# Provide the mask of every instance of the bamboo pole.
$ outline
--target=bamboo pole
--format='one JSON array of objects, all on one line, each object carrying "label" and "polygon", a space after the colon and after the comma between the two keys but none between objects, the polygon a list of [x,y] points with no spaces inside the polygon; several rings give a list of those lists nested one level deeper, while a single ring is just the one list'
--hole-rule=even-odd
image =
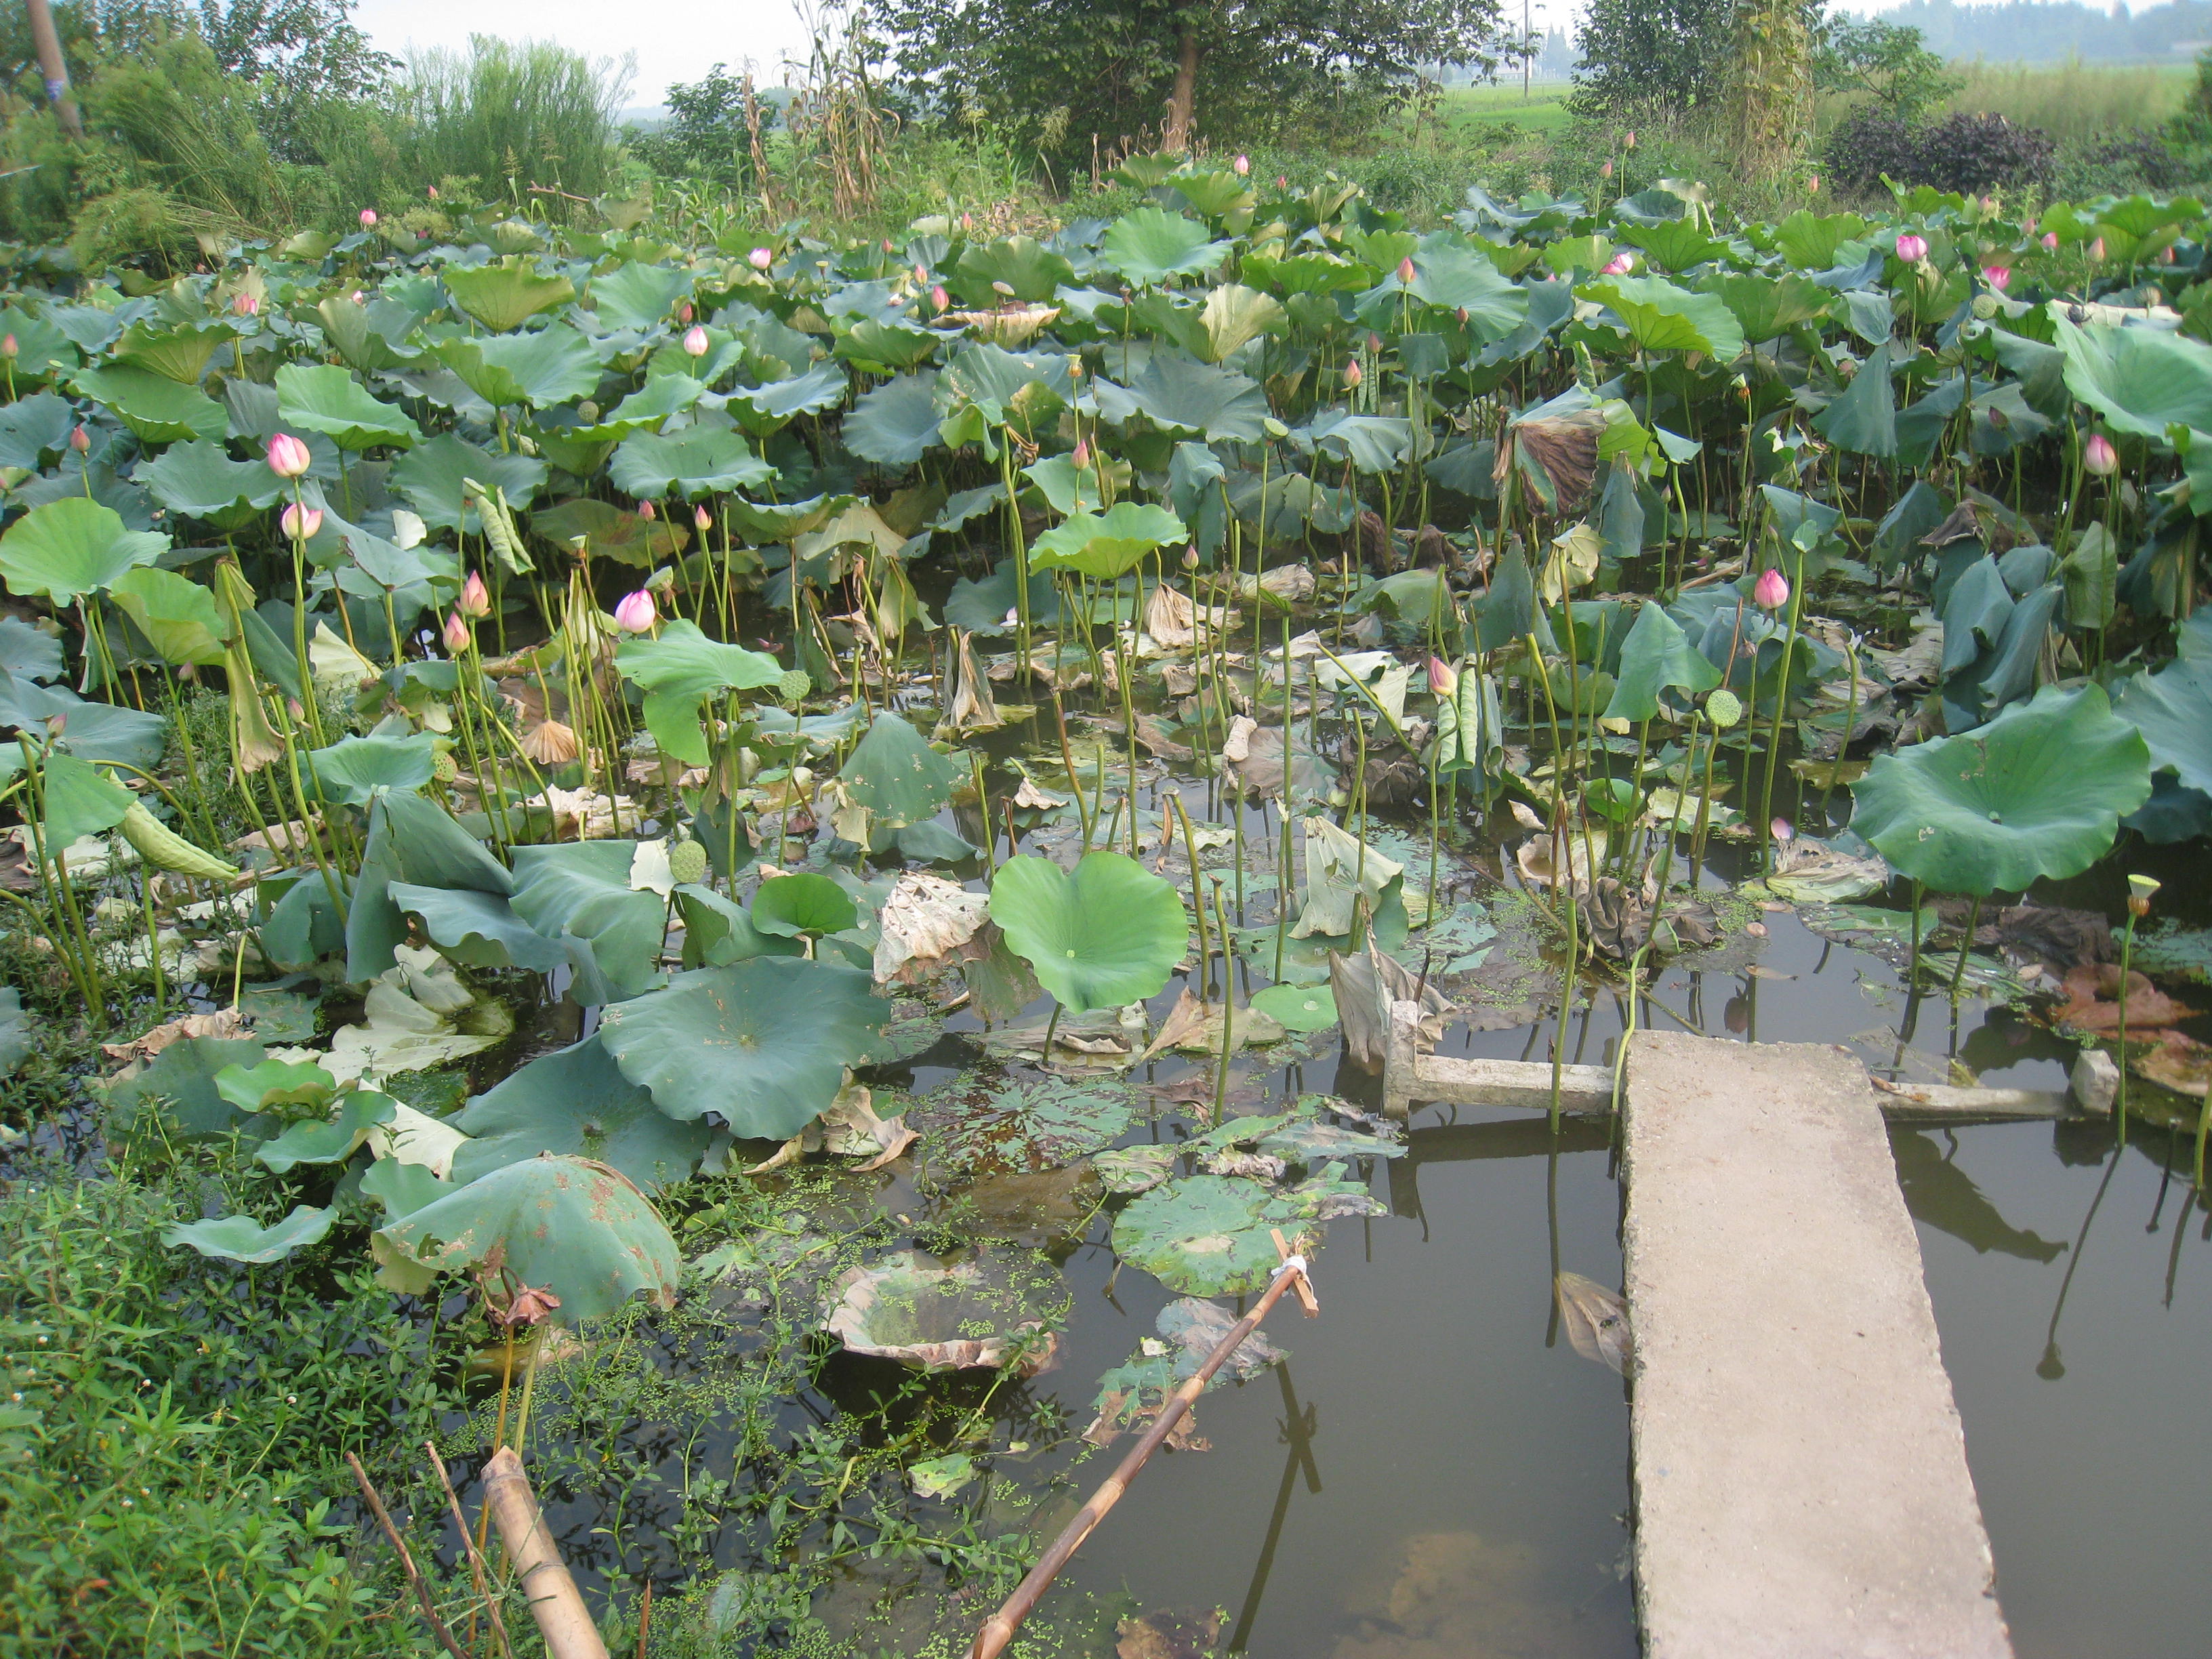
[{"label": "bamboo pole", "polygon": [[501,1446],[489,1460],[483,1472],[485,1499],[551,1659],[610,1659],[607,1648],[550,1536],[518,1454],[510,1447]]},{"label": "bamboo pole", "polygon": [[1294,1288],[1309,1317],[1319,1313],[1304,1256],[1291,1254],[1279,1230],[1273,1235],[1281,1262],[1257,1304],[1224,1337],[1196,1372],[1163,1405],[1146,1432],[1066,1528],[1009,1598],[979,1632],[969,1650],[969,1659],[995,1659],[1011,1643],[1019,1626],[1082,1544],[1126,1492],[1130,1482],[1178,1424],[1215,1373],[1262,1321],[1285,1291]]},{"label": "bamboo pole", "polygon": [[81,140],[83,134],[79,108],[70,90],[64,57],[48,0],[26,0],[28,21],[49,102],[53,106],[65,135]]}]

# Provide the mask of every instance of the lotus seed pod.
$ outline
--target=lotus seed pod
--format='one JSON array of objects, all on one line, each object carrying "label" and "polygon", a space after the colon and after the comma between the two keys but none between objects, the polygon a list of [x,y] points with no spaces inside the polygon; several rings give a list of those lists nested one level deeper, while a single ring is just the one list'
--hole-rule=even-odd
[{"label": "lotus seed pod", "polygon": [[705,879],[708,866],[708,854],[702,842],[687,840],[676,844],[669,849],[669,867],[672,878],[679,884],[691,884]]},{"label": "lotus seed pod", "polygon": [[792,669],[784,672],[778,683],[778,691],[781,700],[787,703],[795,704],[802,699],[811,688],[811,678],[804,670]]},{"label": "lotus seed pod", "polygon": [[1735,694],[1724,688],[1712,691],[1705,705],[1705,714],[1714,726],[1723,730],[1731,728],[1741,720],[1744,712],[1741,702]]},{"label": "lotus seed pod", "polygon": [[458,764],[450,750],[441,748],[434,751],[433,757],[433,775],[434,780],[442,784],[449,784],[457,781],[459,775]]}]

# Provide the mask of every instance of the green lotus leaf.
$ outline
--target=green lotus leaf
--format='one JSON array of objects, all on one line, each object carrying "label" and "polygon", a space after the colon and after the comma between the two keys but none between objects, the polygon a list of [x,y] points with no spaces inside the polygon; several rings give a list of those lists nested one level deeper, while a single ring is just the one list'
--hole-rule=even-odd
[{"label": "green lotus leaf", "polygon": [[518,405],[543,408],[589,396],[599,386],[602,367],[589,343],[576,330],[562,323],[540,331],[484,338],[446,340],[437,347],[435,355],[473,392],[496,409]]},{"label": "green lotus leaf", "polygon": [[706,1152],[713,1132],[703,1121],[680,1121],[657,1109],[648,1091],[626,1079],[596,1037],[540,1056],[467,1103],[453,1122],[472,1139],[455,1153],[452,1173],[458,1182],[469,1182],[492,1170],[548,1152],[591,1158],[615,1168],[649,1195],[690,1176]]},{"label": "green lotus leaf", "polygon": [[549,471],[544,461],[530,456],[491,453],[450,434],[443,434],[415,448],[392,466],[387,481],[431,526],[482,535],[482,520],[465,486],[469,481],[502,493],[510,507],[520,511],[535,498],[544,485]]},{"label": "green lotus leaf", "polygon": [[41,686],[0,670],[0,727],[13,726],[28,728],[45,726],[56,716],[61,716],[64,729],[50,742],[55,750],[79,759],[105,764],[121,764],[148,771],[158,764],[165,750],[168,722],[166,717],[109,703],[88,702],[62,686]]},{"label": "green lotus leaf", "polygon": [[406,411],[374,398],[348,369],[333,365],[286,364],[276,370],[275,380],[282,419],[289,425],[325,434],[344,450],[359,451],[380,445],[407,448],[422,441],[422,432]]},{"label": "green lotus leaf", "polygon": [[[1763,343],[1821,316],[1836,295],[1811,279],[1794,273],[1776,276],[1762,273],[1728,273],[1708,277],[1701,285],[1705,291],[1717,295],[1736,319],[1747,342]],[[1880,337],[1887,338],[1887,326]]]},{"label": "green lotus leaf", "polygon": [[84,837],[105,832],[119,823],[133,805],[135,796],[88,762],[69,755],[48,754],[40,769],[41,799],[45,811],[40,830],[49,860]]},{"label": "green lotus leaf", "polygon": [[672,896],[684,927],[683,964],[686,969],[724,966],[763,956],[802,956],[805,948],[800,940],[761,932],[744,907],[703,885],[683,884],[676,887]]},{"label": "green lotus leaf", "polygon": [[348,736],[331,745],[308,752],[313,778],[322,798],[356,806],[366,805],[380,788],[414,793],[427,785],[433,778],[438,739],[434,733],[422,731],[404,738]]},{"label": "green lotus leaf", "polygon": [[1301,1206],[1257,1182],[1240,1177],[1200,1175],[1171,1182],[1139,1195],[1116,1218],[1111,1236],[1115,1252],[1124,1261],[1148,1272],[1174,1291],[1211,1297],[1264,1289],[1279,1262],[1272,1231],[1279,1228],[1294,1251],[1309,1248],[1314,1237]]},{"label": "green lotus leaf", "polygon": [[752,924],[764,933],[784,938],[836,933],[856,926],[860,916],[850,894],[829,878],[811,872],[797,872],[763,882],[753,899],[750,911]]},{"label": "green lotus leaf", "polygon": [[574,1157],[551,1155],[526,1159],[494,1170],[384,1226],[372,1238],[378,1261],[423,1270],[504,1275],[510,1283],[549,1290],[560,1299],[553,1316],[564,1323],[605,1316],[641,1292],[663,1308],[673,1305],[681,1267],[673,1241],[649,1201],[628,1178],[604,1164]]},{"label": "green lotus leaf", "polygon": [[566,944],[538,933],[515,909],[507,896],[466,889],[450,889],[393,881],[386,889],[390,902],[400,910],[417,917],[428,940],[445,956],[461,965],[485,969],[517,969],[545,974],[569,965],[573,958]]},{"label": "green lotus leaf", "polygon": [[[386,790],[375,794],[369,804],[369,830],[344,923],[348,980],[362,983],[394,966],[396,946],[407,938],[407,921],[388,890],[393,883],[485,892],[505,897],[514,890],[514,878],[438,805],[419,794]],[[305,927],[313,919],[303,913],[293,951],[283,960],[297,963],[309,938]],[[323,884],[314,880],[287,895],[285,904]],[[311,892],[302,903],[316,904]]]},{"label": "green lotus leaf", "polygon": [[2123,327],[2094,323],[2079,326],[2056,311],[2052,315],[2057,343],[2065,355],[2065,384],[2074,397],[2102,414],[2113,430],[2146,438],[2159,450],[2169,450],[2168,428],[2177,425],[2212,433],[2212,346],[2170,330]]},{"label": "green lotus leaf", "polygon": [[240,330],[225,318],[203,318],[164,326],[144,318],[125,328],[111,351],[115,362],[155,374],[188,386],[197,386],[216,350],[240,337]]},{"label": "green lotus leaf", "polygon": [[71,495],[33,507],[0,537],[0,576],[18,596],[49,598],[58,607],[73,605],[84,595],[101,592],[131,568],[151,564],[169,545],[169,538],[158,532],[130,531],[115,510],[87,498]]},{"label": "green lotus leaf", "polygon": [[289,1125],[282,1133],[256,1148],[255,1159],[281,1175],[302,1164],[323,1164],[343,1162],[365,1141],[373,1127],[394,1119],[398,1103],[389,1097],[373,1090],[356,1090],[349,1094],[330,1120],[304,1120]]},{"label": "green lotus leaf", "polygon": [[1656,262],[1668,270],[1679,273],[1723,257],[1729,252],[1729,244],[1707,235],[1698,225],[1687,219],[1668,219],[1649,224],[1626,223],[1618,233],[1628,242],[1648,252]]},{"label": "green lotus leaf", "polygon": [[1301,448],[1338,462],[1348,460],[1358,471],[1377,477],[1390,473],[1402,465],[1415,440],[1412,422],[1401,417],[1355,415],[1340,407],[1322,412],[1308,425],[1291,434]]},{"label": "green lotus leaf", "polygon": [[200,441],[173,445],[137,474],[156,499],[171,512],[208,520],[222,532],[242,530],[287,495],[285,482],[260,461],[233,461],[220,442]]},{"label": "green lotus leaf", "polygon": [[1660,605],[1653,601],[1642,605],[1621,647],[1618,680],[1603,718],[1644,721],[1658,714],[1660,692],[1672,690],[1692,700],[1719,685],[1722,675]]},{"label": "green lotus leaf", "polygon": [[1030,1170],[1061,1167],[1110,1146],[1139,1121],[1139,1111],[1127,1087],[1118,1083],[1073,1082],[1053,1077],[1024,1077],[985,1082],[970,1074],[956,1078],[930,1092],[904,1114],[908,1127],[918,1131],[925,1159],[933,1167],[957,1172],[986,1169]]},{"label": "green lotus leaf", "polygon": [[76,410],[68,400],[49,391],[0,406],[0,466],[17,467],[36,472],[60,456],[78,422]]},{"label": "green lotus leaf", "polygon": [[727,393],[726,406],[728,413],[756,437],[768,437],[800,414],[827,410],[842,404],[849,387],[844,370],[836,364],[819,363],[795,376],[751,387],[738,387]]},{"label": "green lotus leaf", "polygon": [[929,819],[947,803],[955,785],[968,776],[968,769],[957,760],[933,750],[910,722],[887,709],[878,713],[868,732],[845,762],[838,778],[855,803],[869,810],[878,827],[898,827]]},{"label": "green lotus leaf", "polygon": [[31,1018],[22,1007],[20,993],[13,987],[0,987],[0,1078],[9,1077],[32,1052],[33,1039]]},{"label": "green lotus leaf", "polygon": [[710,759],[706,735],[701,726],[702,703],[732,691],[757,690],[778,684],[784,671],[781,663],[766,653],[710,640],[695,623],[679,619],[665,624],[658,637],[626,639],[617,653],[616,665],[622,676],[646,691],[642,714],[664,754],[693,766],[706,766]]},{"label": "green lotus leaf", "polygon": [[[1164,430],[1200,433],[1209,441],[1259,442],[1269,412],[1265,393],[1255,381],[1234,371],[1177,356],[1157,356],[1131,382],[1124,395],[1131,406]],[[1100,388],[1102,412],[1110,395],[1103,383]]]},{"label": "green lotus leaf", "polygon": [[414,354],[398,345],[417,319],[416,313],[390,300],[379,299],[368,306],[344,295],[335,295],[320,301],[315,307],[326,340],[350,367],[366,373],[383,371],[413,362]]},{"label": "green lotus leaf", "polygon": [[273,1107],[328,1108],[337,1090],[334,1078],[319,1062],[267,1059],[254,1066],[232,1066],[217,1073],[214,1080],[217,1092],[240,1111],[250,1114]]},{"label": "green lotus leaf", "polygon": [[1139,287],[1156,285],[1170,277],[1209,270],[1220,264],[1231,252],[1231,243],[1212,240],[1206,226],[1184,216],[1170,213],[1156,206],[1146,206],[1122,216],[1107,228],[1102,244],[1106,261]]},{"label": "green lotus leaf", "polygon": [[0,330],[15,335],[19,349],[14,368],[18,384],[43,378],[54,369],[73,369],[82,361],[77,348],[66,333],[42,317],[33,317],[14,304],[0,307]]},{"label": "green lotus leaf", "polygon": [[223,662],[229,622],[220,612],[210,589],[177,573],[153,566],[140,566],[125,572],[109,586],[110,599],[130,618],[164,660],[173,665],[216,665]]},{"label": "green lotus leaf", "polygon": [[1617,276],[1586,284],[1577,289],[1579,295],[1606,306],[1621,319],[1633,342],[1642,349],[1701,351],[1724,363],[1732,361],[1744,350],[1744,333],[1724,301],[1716,295],[1693,293],[1664,278]]},{"label": "green lotus leaf", "polygon": [[1326,984],[1310,985],[1277,984],[1252,994],[1249,1005],[1291,1032],[1310,1032],[1327,1030],[1338,1024],[1339,1017],[1332,989]]},{"label": "green lotus leaf", "polygon": [[596,423],[564,429],[562,435],[568,441],[581,443],[613,443],[640,431],[659,431],[668,419],[694,406],[706,390],[704,384],[684,373],[674,372],[653,374],[644,386],[629,394],[620,404]]},{"label": "green lotus leaf", "polygon": [[616,451],[609,468],[609,477],[617,488],[640,500],[659,499],[675,492],[688,499],[758,487],[775,479],[776,469],[754,453],[743,437],[732,431],[695,428],[672,437],[640,432],[623,441]]},{"label": "green lotus leaf", "polygon": [[1176,887],[1127,855],[1097,849],[1083,856],[1072,875],[1042,856],[1019,855],[1000,865],[992,881],[990,912],[1013,951],[1030,963],[1040,982],[1073,1012],[1142,1001],[1160,991],[1187,948],[1189,924]]},{"label": "green lotus leaf", "polygon": [[517,329],[531,317],[571,301],[576,296],[574,285],[566,276],[543,276],[526,263],[501,263],[471,268],[447,265],[439,275],[459,309],[497,334]]},{"label": "green lotus leaf", "polygon": [[1073,281],[1073,268],[1065,256],[1047,248],[1030,236],[1018,234],[986,243],[970,244],[963,252],[947,284],[960,299],[972,307],[994,307],[1006,297],[1030,305],[1049,301],[1061,284]]},{"label": "green lotus leaf", "polygon": [[14,678],[33,681],[57,679],[64,673],[64,653],[58,635],[45,632],[16,616],[0,616],[0,672]]},{"label": "green lotus leaf", "polygon": [[1896,455],[1898,446],[1895,394],[1891,375],[1891,349],[1886,342],[1867,357],[1845,390],[1814,419],[1814,427],[1839,449],[1853,453],[1883,458]]},{"label": "green lotus leaf", "polygon": [[902,374],[860,397],[844,419],[842,430],[846,446],[860,458],[888,467],[907,467],[919,462],[928,449],[939,445],[941,412],[937,404],[938,372]]},{"label": "green lotus leaf", "polygon": [[2212,610],[2199,610],[2178,630],[2178,657],[2154,673],[2136,675],[2118,683],[2113,704],[2115,714],[2135,726],[2147,744],[2154,771],[2172,771],[2181,786],[2212,796]]},{"label": "green lotus leaf", "polygon": [[692,291],[693,276],[690,270],[654,264],[629,263],[605,275],[593,277],[589,285],[589,302],[601,322],[608,327],[649,331],[668,322],[679,302]]},{"label": "green lotus leaf", "polygon": [[190,1247],[206,1257],[252,1264],[264,1264],[283,1260],[297,1250],[320,1241],[326,1235],[337,1213],[335,1207],[321,1208],[297,1206],[281,1221],[264,1228],[249,1216],[236,1215],[168,1227],[161,1237],[165,1248]]},{"label": "green lotus leaf", "polygon": [[73,379],[76,391],[105,404],[145,443],[161,443],[192,439],[221,440],[225,436],[228,421],[222,406],[197,388],[143,368],[118,366],[82,370]]},{"label": "green lotus leaf", "polygon": [[1434,238],[1412,256],[1416,273],[1407,291],[1423,301],[1445,310],[1466,312],[1466,324],[1479,342],[1486,343],[1505,338],[1527,321],[1529,302],[1528,293],[1506,278],[1486,255],[1443,237]]},{"label": "green lotus leaf", "polygon": [[1015,353],[986,343],[963,349],[945,372],[941,389],[951,398],[974,407],[991,426],[1008,426],[1027,440],[1038,441],[1076,394],[1066,356],[1058,352]]},{"label": "green lotus leaf", "polygon": [[589,969],[580,972],[577,1000],[601,1002],[636,995],[657,984],[666,907],[659,892],[630,886],[637,843],[627,839],[514,848],[513,908],[538,933],[550,939],[576,939],[589,947]]},{"label": "green lotus leaf", "polygon": [[1104,513],[1079,512],[1038,538],[1030,550],[1031,573],[1066,568],[1102,580],[1116,580],[1135,568],[1146,554],[1184,540],[1188,531],[1176,514],[1158,505],[1120,501]]},{"label": "green lotus leaf", "polygon": [[899,319],[869,317],[859,319],[838,335],[834,355],[878,373],[913,369],[931,357],[944,341],[944,337],[932,330]]},{"label": "green lotus leaf", "polygon": [[106,1099],[119,1127],[131,1127],[141,1112],[163,1103],[165,1120],[179,1133],[192,1139],[227,1135],[240,1116],[234,1105],[222,1096],[214,1079],[231,1066],[254,1066],[266,1056],[262,1043],[251,1040],[187,1036],[168,1043],[139,1074],[108,1085]]},{"label": "green lotus leaf", "polygon": [[594,557],[608,557],[645,569],[676,556],[689,543],[690,529],[664,516],[649,520],[592,496],[580,495],[531,514],[530,524],[535,533],[566,549],[577,536],[587,537]]},{"label": "green lotus leaf", "polygon": [[763,957],[680,975],[664,988],[605,1009],[599,1037],[627,1079],[650,1090],[661,1111],[687,1121],[714,1112],[739,1137],[788,1139],[825,1109],[837,1095],[848,1066],[863,1062],[873,1036],[890,1012],[890,1004],[873,995],[867,971],[799,957]]},{"label": "green lotus leaf", "polygon": [[2142,805],[2151,792],[2150,761],[2143,738],[2129,722],[2113,716],[2101,688],[2088,684],[2069,690],[2051,685],[1971,733],[1933,739],[1876,758],[1856,789],[1852,829],[1900,872],[1936,891],[1972,895],[2024,890],[2039,880],[2077,875],[2110,849],[2121,817]]}]

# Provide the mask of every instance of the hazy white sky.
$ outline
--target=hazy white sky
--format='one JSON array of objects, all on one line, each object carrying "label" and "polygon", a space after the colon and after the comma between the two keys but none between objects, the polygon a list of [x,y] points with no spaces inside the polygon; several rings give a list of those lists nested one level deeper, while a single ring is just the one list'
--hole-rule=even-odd
[{"label": "hazy white sky", "polygon": [[750,57],[766,83],[775,83],[785,53],[803,55],[807,33],[790,0],[723,0],[709,6],[696,0],[358,0],[354,19],[380,48],[403,57],[409,46],[464,46],[471,33],[518,39],[550,38],[592,57],[619,58],[635,52],[636,67],[625,106],[658,105],[670,82],[696,81],[719,60],[736,70]]}]

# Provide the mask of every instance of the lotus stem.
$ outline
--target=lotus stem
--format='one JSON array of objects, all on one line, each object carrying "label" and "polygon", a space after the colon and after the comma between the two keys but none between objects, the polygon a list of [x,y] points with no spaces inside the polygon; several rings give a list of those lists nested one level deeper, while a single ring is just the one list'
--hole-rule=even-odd
[{"label": "lotus stem", "polygon": [[[1984,895],[1975,895],[1971,902],[1969,914],[1954,969],[1948,987],[1948,995],[1954,1006],[1959,999],[1963,976],[1984,902]],[[2124,981],[2122,991],[2124,998]]]},{"label": "lotus stem", "polygon": [[1207,966],[1210,952],[1206,907],[1200,884],[1200,872],[1194,835],[1179,790],[1167,794],[1180,826],[1187,857],[1198,942],[1198,984],[1201,1006],[1207,1001]]},{"label": "lotus stem", "polygon": [[[1759,813],[1760,867],[1762,875],[1771,869],[1771,842],[1772,798],[1783,727],[1788,701],[1790,673],[1804,599],[1805,562],[1802,556],[1798,562],[1798,580],[1792,586],[1776,694],[1776,705],[1770,729]],[[1756,690],[1756,657],[1753,688]]]}]

